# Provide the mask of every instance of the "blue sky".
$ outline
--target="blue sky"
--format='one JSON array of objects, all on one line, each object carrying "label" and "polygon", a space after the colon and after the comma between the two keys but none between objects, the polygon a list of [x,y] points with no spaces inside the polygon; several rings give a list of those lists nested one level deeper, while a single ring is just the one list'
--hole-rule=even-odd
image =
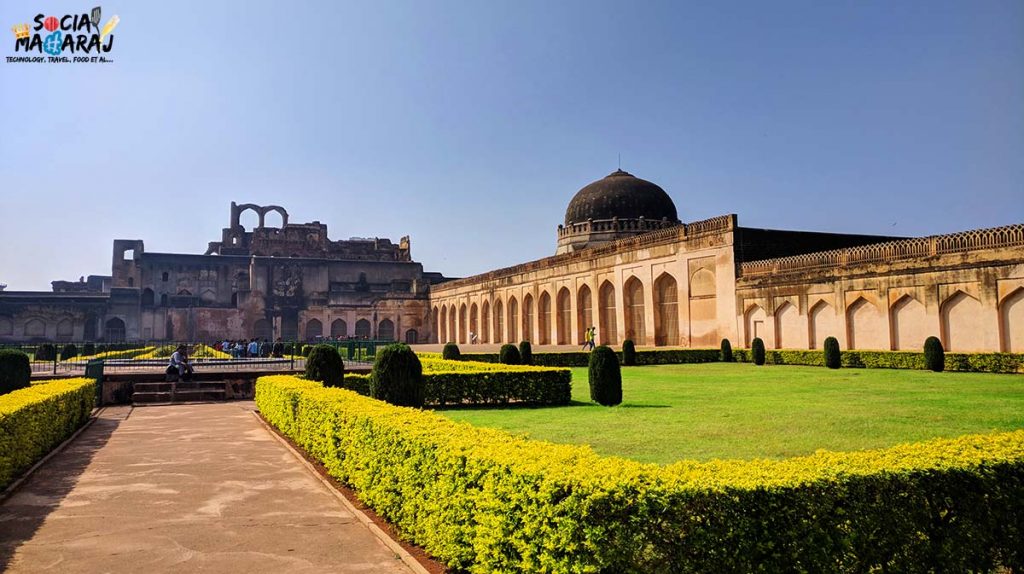
[{"label": "blue sky", "polygon": [[[747,226],[889,234],[921,235],[1024,222],[1024,3],[1019,1],[681,2],[463,2],[103,2],[104,19],[119,14],[111,65],[0,63],[0,246],[0,281],[12,289],[48,289],[50,280],[109,273],[113,238],[144,238],[147,251],[201,253],[227,223],[230,201],[282,204],[296,222],[317,220],[328,224],[333,238],[412,235],[413,256],[428,269],[459,277],[554,254],[556,228],[573,193],[618,166],[662,186],[673,197],[684,222],[735,212]],[[44,14],[85,13],[94,3],[45,1],[0,4],[4,57],[14,55],[12,25]]]}]

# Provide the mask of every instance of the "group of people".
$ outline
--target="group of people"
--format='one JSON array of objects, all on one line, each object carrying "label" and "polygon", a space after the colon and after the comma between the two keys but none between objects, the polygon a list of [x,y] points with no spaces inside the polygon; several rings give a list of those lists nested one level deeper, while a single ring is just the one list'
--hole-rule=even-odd
[{"label": "group of people", "polygon": [[272,344],[265,338],[252,338],[248,341],[244,340],[231,341],[227,340],[213,344],[213,348],[219,351],[229,354],[234,358],[248,358],[271,357],[279,358],[283,356],[284,352],[284,343],[280,337]]},{"label": "group of people", "polygon": [[597,333],[597,328],[594,326],[590,326],[585,332],[584,339],[584,343],[581,350],[592,350],[596,347]]}]

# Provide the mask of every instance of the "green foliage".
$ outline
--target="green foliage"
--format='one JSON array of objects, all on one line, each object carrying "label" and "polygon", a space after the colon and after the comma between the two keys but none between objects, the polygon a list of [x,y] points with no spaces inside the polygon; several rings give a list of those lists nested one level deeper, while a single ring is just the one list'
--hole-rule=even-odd
[{"label": "green foliage", "polygon": [[499,362],[503,364],[514,365],[521,364],[521,356],[517,347],[511,343],[507,343],[502,345],[499,351]]},{"label": "green foliage", "polygon": [[751,353],[753,364],[760,366],[764,365],[766,361],[765,352],[765,347],[762,339],[756,336],[751,343]]},{"label": "green foliage", "polygon": [[87,421],[95,404],[96,384],[94,379],[76,378],[41,382],[31,386],[0,396],[0,490],[7,486],[13,479],[62,442]]},{"label": "green foliage", "polygon": [[806,572],[876,572],[1017,571],[1023,564],[1020,516],[1024,515],[1024,431],[938,440],[880,450],[845,453],[824,452],[785,460],[682,462],[665,467],[597,456],[589,447],[540,442],[498,431],[457,423],[433,412],[398,408],[339,389],[327,389],[289,376],[261,377],[256,386],[256,405],[267,421],[324,464],[330,475],[354,489],[361,500],[408,538],[457,572],[615,572],[619,573],[788,572],[796,565]]},{"label": "green foliage", "polygon": [[823,356],[825,366],[831,369],[836,369],[840,368],[842,362],[840,349],[838,341],[835,337],[829,336],[824,340],[823,349]]},{"label": "green foliage", "polygon": [[31,378],[31,364],[28,356],[19,350],[11,349],[0,349],[0,395],[4,395],[13,391],[30,386]]},{"label": "green foliage", "polygon": [[733,352],[730,341],[727,339],[723,338],[721,342],[720,355],[720,360],[723,362],[734,362]]},{"label": "green foliage", "polygon": [[926,367],[930,370],[936,372],[942,372],[945,367],[945,353],[941,342],[937,337],[931,336],[926,339],[924,346],[924,356]]},{"label": "green foliage", "polygon": [[319,344],[312,347],[306,361],[305,376],[307,380],[322,382],[325,387],[342,387],[344,380],[344,364],[339,353],[332,345]]},{"label": "green foliage", "polygon": [[635,346],[634,342],[630,339],[626,339],[623,343],[622,348],[622,366],[634,366],[638,364],[637,361]]},{"label": "green foliage", "polygon": [[530,342],[524,340],[519,343],[519,351],[521,364],[526,365],[533,365],[533,360],[532,347]]},{"label": "green foliage", "polygon": [[77,347],[72,343],[68,344],[64,345],[61,351],[60,358],[62,360],[69,360],[79,355]]},{"label": "green foliage", "polygon": [[618,356],[610,347],[603,345],[597,347],[591,352],[588,373],[591,400],[605,406],[613,406],[622,403],[622,379]]},{"label": "green foliage", "polygon": [[442,352],[442,358],[449,360],[460,360],[461,352],[457,344],[453,342],[449,342],[444,345]]},{"label": "green foliage", "polygon": [[422,367],[419,359],[407,344],[397,343],[387,346],[376,354],[370,380],[370,393],[372,397],[395,405],[422,408],[425,398]]},{"label": "green foliage", "polygon": [[34,356],[34,360],[39,361],[53,361],[57,356],[57,352],[55,346],[50,343],[43,343],[37,346]]},{"label": "green foliage", "polygon": [[88,342],[83,345],[82,354],[84,356],[90,356],[96,354],[96,348],[95,344],[91,342]]},{"label": "green foliage", "polygon": [[[567,370],[553,370],[532,372],[505,372],[501,371],[424,373],[424,404],[432,406],[473,405],[506,405],[510,404],[563,406],[571,403],[571,372]],[[370,396],[370,375],[346,374],[343,387],[365,396]]]},{"label": "green foliage", "polygon": [[311,353],[315,346],[311,345],[303,345],[301,348],[301,355],[306,358],[310,357]]}]

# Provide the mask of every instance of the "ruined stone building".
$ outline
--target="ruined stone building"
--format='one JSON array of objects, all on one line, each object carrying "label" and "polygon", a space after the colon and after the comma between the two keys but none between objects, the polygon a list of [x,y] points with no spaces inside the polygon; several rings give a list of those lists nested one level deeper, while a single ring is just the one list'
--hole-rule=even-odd
[{"label": "ruined stone building", "polygon": [[[440,274],[424,272],[421,264],[412,260],[408,236],[396,244],[387,239],[330,240],[325,223],[292,224],[281,206],[231,205],[231,220],[218,242],[211,242],[205,254],[148,253],[142,240],[114,240],[111,276],[91,276],[78,282],[54,281],[53,292],[0,292],[0,341],[66,340],[204,340],[282,337],[287,340],[314,340],[321,336],[400,340],[414,343],[430,337],[428,295],[430,283],[444,280]],[[259,224],[249,231],[241,225],[241,214],[250,210],[257,213]],[[267,215],[280,216],[280,227],[267,226]]]},{"label": "ruined stone building", "polygon": [[531,341],[535,344],[582,344],[587,326],[597,326],[599,343],[617,345],[627,338],[646,346],[716,347],[723,338],[747,347],[755,336],[762,338],[768,348],[821,349],[824,338],[834,335],[846,349],[921,350],[925,337],[938,335],[948,351],[1024,351],[1024,224],[923,238],[904,238],[743,228],[735,214],[682,224],[670,196],[658,186],[619,170],[582,188],[571,201],[558,231],[555,256],[431,286],[432,340],[467,343],[471,332],[483,343]]}]

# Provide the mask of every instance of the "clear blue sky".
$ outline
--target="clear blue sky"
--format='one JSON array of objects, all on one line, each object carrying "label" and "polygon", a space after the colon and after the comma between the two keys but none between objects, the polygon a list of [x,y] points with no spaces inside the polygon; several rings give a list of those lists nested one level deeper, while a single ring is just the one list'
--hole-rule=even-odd
[{"label": "clear blue sky", "polygon": [[[113,65],[0,64],[0,281],[13,289],[49,289],[49,280],[110,273],[111,243],[114,238],[142,238],[148,251],[201,253],[227,223],[230,201],[283,204],[296,222],[327,222],[333,238],[412,235],[413,256],[428,269],[458,277],[551,255],[567,202],[580,187],[613,171],[621,152],[623,168],[668,190],[685,222],[733,212],[747,226],[912,235],[939,233],[1024,221],[1024,1],[1009,1],[604,2],[518,1],[406,2],[102,2],[105,18],[118,13]],[[44,13],[84,12],[96,2],[45,1],[0,3],[3,56],[14,55],[10,26]]]}]

